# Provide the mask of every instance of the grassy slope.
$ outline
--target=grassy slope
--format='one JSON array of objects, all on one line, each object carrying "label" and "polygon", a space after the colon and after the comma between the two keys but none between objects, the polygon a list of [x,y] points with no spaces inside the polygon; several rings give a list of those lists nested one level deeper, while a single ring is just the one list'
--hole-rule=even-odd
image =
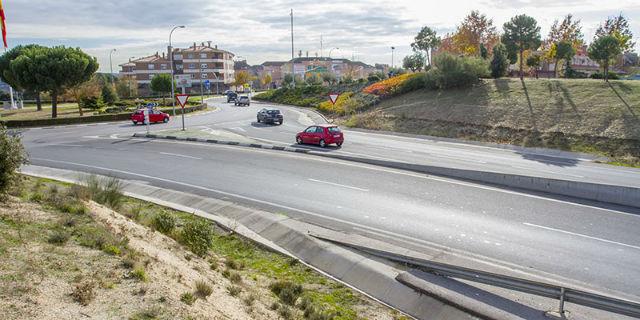
[{"label": "grassy slope", "polygon": [[366,128],[522,145],[536,147],[547,147],[609,155],[624,162],[637,165],[640,157],[640,90],[640,81],[613,81],[609,84],[599,80],[527,79],[523,82],[518,79],[499,79],[495,80],[485,80],[472,88],[441,91],[421,90],[384,100],[366,113],[357,115],[346,121],[346,125]]},{"label": "grassy slope", "polygon": [[611,85],[595,80],[532,80],[501,79],[485,81],[471,89],[440,91],[421,90],[380,102],[378,108],[389,114],[411,118],[450,121],[493,126],[503,126],[521,129],[536,129],[543,132],[558,132],[602,137],[640,139],[640,82],[622,81],[611,82]]}]

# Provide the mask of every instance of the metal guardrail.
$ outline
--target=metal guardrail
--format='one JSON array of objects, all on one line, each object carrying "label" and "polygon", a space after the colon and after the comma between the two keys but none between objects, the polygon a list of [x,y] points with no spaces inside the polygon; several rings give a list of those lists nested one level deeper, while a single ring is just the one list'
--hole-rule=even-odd
[{"label": "metal guardrail", "polygon": [[316,238],[352,248],[424,271],[438,275],[466,280],[526,293],[559,300],[559,314],[564,315],[564,304],[567,302],[624,315],[640,318],[640,304],[638,303],[556,285],[528,280],[474,269],[456,266],[403,255],[344,242],[318,235],[309,234]]}]

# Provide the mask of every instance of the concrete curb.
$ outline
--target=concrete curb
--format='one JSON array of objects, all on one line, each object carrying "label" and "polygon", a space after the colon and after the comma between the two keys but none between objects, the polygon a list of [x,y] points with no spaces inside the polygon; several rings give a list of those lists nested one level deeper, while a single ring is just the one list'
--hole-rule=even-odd
[{"label": "concrete curb", "polygon": [[423,165],[336,154],[320,152],[306,149],[268,145],[269,144],[243,143],[228,141],[222,141],[210,139],[188,138],[150,134],[136,133],[133,137],[160,139],[167,139],[240,146],[264,149],[301,153],[335,159],[362,163],[446,177],[459,179],[502,187],[516,188],[522,190],[547,193],[551,194],[632,207],[640,208],[640,188],[555,179],[484,171],[480,171]]},{"label": "concrete curb", "polygon": [[[403,271],[389,265],[367,257],[351,250],[310,237],[308,233],[337,233],[332,230],[298,221],[284,216],[245,207],[223,200],[213,199],[157,187],[135,181],[125,180],[122,185],[126,195],[186,212],[190,212],[214,221],[222,226],[273,250],[296,258],[324,274],[357,290],[370,297],[419,319],[475,319],[469,313],[439,299],[422,293],[397,281],[396,277]],[[32,166],[26,166],[21,170],[24,174],[74,183],[80,182],[88,174],[69,170]],[[506,319],[496,314],[489,312],[481,317],[489,319]]]}]

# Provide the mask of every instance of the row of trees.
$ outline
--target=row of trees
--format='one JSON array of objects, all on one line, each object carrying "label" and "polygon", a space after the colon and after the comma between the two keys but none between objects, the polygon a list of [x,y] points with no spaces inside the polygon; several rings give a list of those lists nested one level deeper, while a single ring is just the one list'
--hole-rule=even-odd
[{"label": "row of trees", "polygon": [[29,45],[25,46],[18,46],[8,51],[0,57],[0,78],[6,83],[19,90],[33,92],[36,97],[38,110],[41,110],[40,93],[48,91],[52,101],[52,118],[57,118],[57,104],[59,96],[67,90],[89,81],[98,68],[97,60],[83,52],[78,48],[71,48],[60,46],[50,48],[37,45]]},{"label": "row of trees", "polygon": [[[414,71],[430,68],[432,59],[431,55],[435,52],[447,52],[455,55],[480,57],[491,61],[492,73],[494,77],[504,76],[510,64],[518,64],[521,78],[523,77],[524,64],[537,71],[543,60],[555,64],[555,73],[558,74],[560,65],[564,64],[565,75],[571,74],[570,61],[585,43],[580,20],[576,20],[571,14],[564,17],[562,21],[555,20],[546,39],[542,39],[537,21],[532,17],[525,15],[515,16],[503,25],[503,31],[499,33],[492,20],[478,11],[472,11],[462,22],[453,33],[440,38],[435,31],[429,27],[423,27],[411,45],[414,51],[412,55],[405,57],[403,66]],[[598,61],[603,68],[605,80],[607,79],[611,62],[622,53],[631,52],[635,45],[628,21],[624,16],[620,15],[608,19],[598,27],[595,37],[588,49],[589,58]]]}]

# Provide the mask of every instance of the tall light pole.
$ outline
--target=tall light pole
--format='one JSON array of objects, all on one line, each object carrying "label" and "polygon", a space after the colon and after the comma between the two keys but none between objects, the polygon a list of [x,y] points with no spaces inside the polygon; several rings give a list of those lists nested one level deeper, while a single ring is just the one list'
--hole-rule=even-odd
[{"label": "tall light pole", "polygon": [[[134,78],[130,76],[128,82],[129,94],[129,98],[132,98],[132,91],[131,82],[134,81],[136,81],[136,86],[137,84],[137,80],[138,79],[134,80]],[[134,58],[133,56],[129,58],[130,63],[135,57]],[[135,78],[135,74],[134,72],[134,76]]]},{"label": "tall light pole", "polygon": [[293,21],[293,11],[291,8],[291,14],[290,12],[291,20],[291,51],[292,73],[292,85],[295,89],[295,69],[294,50],[294,40]]},{"label": "tall light pole", "polygon": [[110,77],[112,88],[114,84],[113,74],[112,61],[112,53],[117,51],[116,50],[115,48],[111,50],[109,54],[110,68]]},{"label": "tall light pole", "polygon": [[391,47],[392,53],[392,62],[391,67],[394,68],[394,53],[395,47],[393,46]]},{"label": "tall light pole", "polygon": [[171,31],[169,37],[169,55],[170,59],[171,77],[171,86],[172,104],[173,116],[175,117],[176,114],[175,107],[174,77],[173,58],[172,38],[172,34],[176,29],[181,28],[186,28],[184,27],[186,26],[183,25],[179,26],[175,26]]}]

